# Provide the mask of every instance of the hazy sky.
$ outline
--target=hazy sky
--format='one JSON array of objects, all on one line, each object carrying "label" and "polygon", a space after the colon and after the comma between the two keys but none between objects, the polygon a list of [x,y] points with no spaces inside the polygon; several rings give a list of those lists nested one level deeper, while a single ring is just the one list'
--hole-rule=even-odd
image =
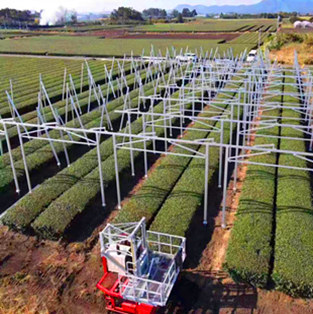
[{"label": "hazy sky", "polygon": [[7,7],[19,9],[28,9],[35,10],[46,9],[50,10],[62,6],[69,9],[74,9],[79,12],[98,12],[109,11],[120,6],[129,6],[141,11],[146,8],[153,7],[158,7],[168,9],[172,9],[179,4],[186,4],[195,5],[199,4],[206,5],[218,5],[229,4],[233,5],[242,4],[252,4],[262,1],[260,0],[189,0],[51,0],[0,0],[0,8],[5,8]]}]

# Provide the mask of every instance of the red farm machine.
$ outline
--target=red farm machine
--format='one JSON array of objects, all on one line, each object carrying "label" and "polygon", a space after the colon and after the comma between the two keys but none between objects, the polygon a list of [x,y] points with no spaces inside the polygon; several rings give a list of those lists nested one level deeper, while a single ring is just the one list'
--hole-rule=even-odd
[{"label": "red farm machine", "polygon": [[156,312],[157,308],[165,306],[180,271],[185,258],[185,238],[146,230],[146,222],[144,217],[140,222],[132,223],[108,224],[100,234],[102,264],[103,264],[104,275],[98,283],[97,288],[104,292],[106,301],[106,309],[111,312],[120,313],[152,314]]}]

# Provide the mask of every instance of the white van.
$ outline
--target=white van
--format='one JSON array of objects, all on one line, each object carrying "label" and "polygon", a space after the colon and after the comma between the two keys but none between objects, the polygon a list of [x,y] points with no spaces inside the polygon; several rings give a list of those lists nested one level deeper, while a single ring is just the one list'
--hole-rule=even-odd
[{"label": "white van", "polygon": [[184,55],[180,55],[176,56],[176,60],[178,60],[182,62],[186,62],[191,61],[196,62],[198,59],[195,53],[185,53]]},{"label": "white van", "polygon": [[249,62],[254,62],[256,58],[257,54],[257,50],[251,50],[248,55],[246,61]]}]

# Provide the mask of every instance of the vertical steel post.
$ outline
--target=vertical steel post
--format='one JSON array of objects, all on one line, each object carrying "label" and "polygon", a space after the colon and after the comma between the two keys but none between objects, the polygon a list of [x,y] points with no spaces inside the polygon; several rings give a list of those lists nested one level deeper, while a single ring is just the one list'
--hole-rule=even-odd
[{"label": "vertical steel post", "polygon": [[[166,152],[168,148],[167,141],[167,127],[166,118],[164,115],[163,121],[164,135],[165,140],[164,142],[165,150]],[[164,101],[163,112],[163,114],[166,114],[166,101]]]},{"label": "vertical steel post", "polygon": [[65,156],[66,161],[67,163],[67,167],[70,167],[70,162],[68,153],[65,142],[64,141],[63,131],[60,128],[59,132],[62,143]]},{"label": "vertical steel post", "polygon": [[21,135],[20,127],[21,126],[17,125],[18,137],[19,137],[20,145],[21,152],[24,166],[25,173],[28,187],[29,191],[29,193],[32,193],[32,188],[29,173],[26,158],[24,149],[23,140],[22,136]]},{"label": "vertical steel post", "polygon": [[65,67],[64,72],[63,84],[62,91],[62,102],[64,99],[64,97],[66,85],[66,80],[67,70]]},{"label": "vertical steel post", "polygon": [[81,69],[81,73],[80,88],[80,93],[82,93],[83,89],[83,83],[84,69],[84,63],[82,63]]},{"label": "vertical steel post", "polygon": [[121,203],[120,186],[119,177],[118,160],[117,152],[116,141],[116,135],[114,134],[112,135],[113,139],[113,143],[114,159],[115,167],[116,183],[117,193],[118,209],[121,209]]},{"label": "vertical steel post", "polygon": [[[231,119],[229,128],[230,126],[230,138],[229,143],[232,144],[233,140],[233,128],[234,112],[234,105],[232,101],[231,102]],[[231,154],[231,149],[230,152]]]},{"label": "vertical steel post", "polygon": [[88,76],[89,87],[88,102],[87,110],[89,113],[90,109],[91,101],[92,89],[92,85],[90,77]]},{"label": "vertical steel post", "polygon": [[[132,139],[131,135],[129,138],[130,149],[131,171],[131,175],[134,176],[135,176],[135,171],[134,160],[132,140]],[[128,115],[129,132],[130,135],[132,134],[131,119],[130,113],[128,111],[127,115]]]},{"label": "vertical steel post", "polygon": [[224,171],[224,178],[223,195],[223,199],[222,218],[222,228],[225,229],[226,227],[226,208],[227,194],[227,190],[228,172],[228,154],[229,146],[226,146],[225,151]]},{"label": "vertical steel post", "polygon": [[10,158],[10,162],[13,175],[16,189],[16,193],[20,194],[20,190],[18,181],[16,171],[14,164],[14,160],[13,158],[11,146],[9,137],[6,124],[4,122],[3,124],[4,132],[5,134],[8,151],[9,156]]},{"label": "vertical steel post", "polygon": [[[146,141],[145,138],[143,142],[144,146],[144,161],[145,177],[149,176],[148,175],[148,164],[147,153],[146,149],[147,149],[146,145]],[[142,115],[143,129],[143,133],[144,135],[146,130],[145,119],[145,115]]]},{"label": "vertical steel post", "polygon": [[105,195],[103,179],[102,164],[101,154],[100,147],[100,136],[99,132],[96,132],[97,153],[99,172],[100,183],[101,193],[102,207],[104,207],[106,206],[105,199]]},{"label": "vertical steel post", "polygon": [[11,78],[10,81],[10,90],[12,101],[14,101],[13,85],[13,82]]},{"label": "vertical steel post", "polygon": [[[220,146],[219,151],[219,168],[218,183],[218,187],[221,188],[222,186],[222,164],[223,148],[224,147]],[[224,122],[225,121],[221,120],[220,141],[220,144],[223,144],[224,138]]]},{"label": "vertical steel post", "polygon": [[4,155],[3,154],[3,141],[1,137],[0,139],[0,156]]},{"label": "vertical steel post", "polygon": [[236,137],[236,141],[235,158],[234,175],[233,190],[236,191],[237,182],[237,178],[238,164],[237,160],[239,152],[239,141],[240,135],[241,121],[238,122]]},{"label": "vertical steel post", "polygon": [[[152,132],[154,136],[155,134],[155,129],[154,114],[153,116],[154,112],[154,98],[152,98],[151,110],[152,116],[151,114],[151,118]],[[152,144],[153,150],[155,154],[156,147],[156,143],[155,139],[153,139]]]},{"label": "vertical steel post", "polygon": [[208,183],[209,165],[209,145],[207,142],[205,145],[205,183],[204,203],[204,215],[203,224],[205,225],[207,224],[208,216]]}]

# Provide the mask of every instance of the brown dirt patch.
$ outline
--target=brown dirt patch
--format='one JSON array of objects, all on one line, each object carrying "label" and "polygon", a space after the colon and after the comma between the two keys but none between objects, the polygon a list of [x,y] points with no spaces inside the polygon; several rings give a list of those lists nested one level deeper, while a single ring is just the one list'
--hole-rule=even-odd
[{"label": "brown dirt patch", "polygon": [[294,63],[294,49],[290,47],[283,47],[282,49],[278,50],[272,50],[270,53],[270,58],[273,60],[277,60],[280,64],[284,64],[291,65]]},{"label": "brown dirt patch", "polygon": [[120,38],[124,36],[128,33],[126,30],[120,29],[114,29],[112,30],[100,30],[88,32],[77,32],[72,34],[72,36],[96,36],[106,38]]},{"label": "brown dirt patch", "polygon": [[290,44],[288,45],[283,47],[279,50],[273,50],[270,52],[270,56],[271,60],[277,60],[279,64],[293,65],[294,61],[294,51],[297,50],[298,54],[298,59],[299,63],[301,66],[308,65],[312,65],[313,63],[313,48],[312,46],[308,46],[305,44]]},{"label": "brown dirt patch", "polygon": [[197,32],[195,33],[185,32],[187,33],[179,32],[170,32],[166,33],[150,32],[130,32],[126,30],[121,29],[119,30],[102,30],[90,32],[74,33],[73,36],[96,36],[104,38],[108,38],[131,39],[195,39],[222,40],[229,41],[234,39],[241,35],[239,33],[209,33],[205,32],[201,33]]},{"label": "brown dirt patch", "polygon": [[6,227],[0,226],[0,313],[100,313],[104,313],[105,304],[103,294],[95,287],[102,275],[102,269],[100,255],[100,245],[98,239],[98,233],[116,214],[115,210],[103,224],[96,229],[90,238],[83,242],[69,244],[38,239],[32,236],[28,236],[11,231]]},{"label": "brown dirt patch", "polygon": [[229,41],[234,39],[238,37],[240,35],[236,33],[227,33],[229,34],[221,33],[130,33],[128,34],[123,36],[122,38],[133,39],[201,39],[222,40]]},{"label": "brown dirt patch", "polygon": [[226,204],[227,215],[226,216],[226,222],[227,228],[223,229],[221,226],[222,222],[222,214],[221,210],[219,214],[215,220],[214,231],[211,239],[208,245],[204,251],[199,264],[198,269],[208,271],[217,271],[219,272],[223,270],[223,263],[225,259],[226,252],[231,232],[232,227],[235,219],[235,214],[237,210],[239,202],[242,186],[246,175],[247,167],[246,165],[239,165],[237,173],[237,188],[235,192],[233,189],[233,179],[229,184],[227,193]]}]

